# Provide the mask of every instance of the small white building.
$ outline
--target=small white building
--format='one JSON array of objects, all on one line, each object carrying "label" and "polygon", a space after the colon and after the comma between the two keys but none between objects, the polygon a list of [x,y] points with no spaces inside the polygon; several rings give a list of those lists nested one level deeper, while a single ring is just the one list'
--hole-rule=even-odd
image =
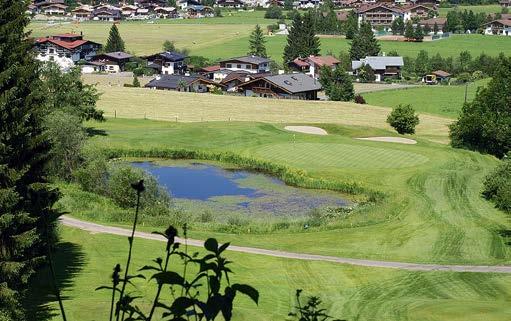
[{"label": "small white building", "polygon": [[485,27],[484,34],[489,35],[494,35],[511,36],[511,20],[508,20],[502,19],[500,20],[495,20],[486,24],[485,23]]},{"label": "small white building", "polygon": [[352,69],[354,75],[358,75],[363,66],[368,65],[372,69],[375,75],[375,81],[378,82],[382,81],[386,78],[401,78],[401,70],[404,65],[404,61],[402,57],[390,56],[369,56],[360,60],[352,61]]},{"label": "small white building", "polygon": [[238,57],[220,61],[220,67],[226,69],[233,71],[245,71],[251,73],[266,73],[270,72],[270,65],[271,61],[267,58],[251,55],[253,56],[248,56]]}]

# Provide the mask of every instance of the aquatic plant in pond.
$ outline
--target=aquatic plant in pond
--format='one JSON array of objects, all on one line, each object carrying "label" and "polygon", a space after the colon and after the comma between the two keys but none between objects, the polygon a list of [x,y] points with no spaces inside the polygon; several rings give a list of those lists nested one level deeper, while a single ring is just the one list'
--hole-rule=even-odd
[{"label": "aquatic plant in pond", "polygon": [[236,169],[225,169],[209,164],[188,162],[172,163],[161,165],[150,162],[137,162],[132,165],[143,169],[155,176],[160,184],[168,189],[176,204],[185,210],[194,212],[209,211],[219,214],[241,214],[253,217],[284,216],[305,217],[313,210],[320,208],[338,208],[348,205],[348,201],[341,197],[339,193],[322,190],[310,190],[287,186],[281,181],[267,175]]}]

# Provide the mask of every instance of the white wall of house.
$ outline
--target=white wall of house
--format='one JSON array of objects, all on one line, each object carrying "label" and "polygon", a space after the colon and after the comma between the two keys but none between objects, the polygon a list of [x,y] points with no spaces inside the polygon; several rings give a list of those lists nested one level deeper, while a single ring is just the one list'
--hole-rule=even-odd
[{"label": "white wall of house", "polygon": [[77,52],[73,53],[65,52],[67,53],[58,52],[57,47],[53,46],[48,46],[44,52],[39,51],[36,58],[40,61],[45,62],[52,61],[59,65],[61,69],[68,69],[74,66],[74,62],[80,60],[80,54]]},{"label": "white wall of house", "polygon": [[173,62],[165,62],[162,67],[161,73],[164,74],[174,74],[175,72],[175,63]]},{"label": "white wall of house", "polygon": [[111,73],[116,73],[120,72],[120,68],[119,65],[115,64],[105,64],[105,66],[104,67],[106,72]]},{"label": "white wall of house", "polygon": [[511,36],[511,27],[504,27],[499,33],[495,34],[493,32],[493,30],[491,26],[488,26],[484,31],[485,34],[487,35],[496,35],[507,36]]},{"label": "white wall of house", "polygon": [[254,69],[252,65],[250,65],[252,64],[232,62],[234,63],[226,63],[225,68],[234,71],[245,71],[250,73],[267,72],[269,71],[269,64],[267,63],[263,63],[258,65],[258,67]]},{"label": "white wall of house", "polygon": [[81,68],[81,73],[84,74],[89,74],[93,73],[98,72],[100,71],[99,66],[87,65],[82,65]]}]

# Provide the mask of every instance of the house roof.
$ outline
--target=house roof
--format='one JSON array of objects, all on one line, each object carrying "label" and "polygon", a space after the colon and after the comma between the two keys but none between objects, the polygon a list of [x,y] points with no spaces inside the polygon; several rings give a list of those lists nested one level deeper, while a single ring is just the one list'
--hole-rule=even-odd
[{"label": "house roof", "polygon": [[450,77],[451,75],[451,74],[445,71],[441,70],[435,70],[437,71],[433,71],[431,74],[441,77]]},{"label": "house roof", "polygon": [[118,59],[128,59],[133,57],[132,55],[124,52],[116,51],[118,52],[111,52],[97,55],[93,58],[99,57],[97,58],[104,56],[109,58]]},{"label": "house roof", "polygon": [[303,68],[308,67],[311,65],[305,59],[298,57],[293,60],[293,63],[299,67]]},{"label": "house roof", "polygon": [[379,8],[402,14],[402,11],[396,8],[391,7],[383,4],[375,4],[373,5],[369,5],[361,6],[357,11],[358,13],[362,13],[375,9]]},{"label": "house roof", "polygon": [[232,58],[220,61],[222,63],[233,61],[237,61],[245,63],[253,64],[257,64],[257,65],[270,62],[271,61],[267,58],[262,57],[253,55],[249,56],[245,56]]},{"label": "house roof", "polygon": [[445,24],[447,20],[446,18],[441,17],[437,17],[435,18],[426,19],[421,21],[420,20],[420,24],[425,25],[434,25],[435,23],[440,26]]},{"label": "house roof", "polygon": [[329,55],[325,56],[310,56],[306,59],[308,60],[319,66],[333,66],[339,63],[340,63],[340,61],[334,57]]},{"label": "house roof", "polygon": [[[310,91],[317,91],[322,89],[320,83],[313,78],[306,75],[302,73],[292,73],[290,74],[286,74],[266,76],[262,77],[265,80],[291,94]],[[243,86],[256,81],[261,78],[256,78],[239,86]]]},{"label": "house roof", "polygon": [[69,7],[68,6],[64,4],[56,3],[49,3],[51,4],[47,4],[41,7],[44,9],[47,9],[52,7],[56,7],[61,9],[65,9]]},{"label": "house roof", "polygon": [[484,25],[491,25],[495,23],[501,24],[505,26],[511,26],[511,20],[503,19],[499,19],[501,20],[495,20],[487,23]]},{"label": "house roof", "polygon": [[201,68],[201,71],[208,72],[213,72],[221,69],[220,65],[215,65],[213,66],[209,66]]},{"label": "house roof", "polygon": [[82,45],[88,43],[93,43],[93,42],[86,40],[65,41],[53,39],[51,38],[39,38],[35,40],[37,44],[41,44],[49,42],[61,47],[71,50],[81,46]]},{"label": "house roof", "polygon": [[345,21],[347,20],[349,15],[349,11],[337,11],[336,14],[337,20],[341,21]]},{"label": "house roof", "polygon": [[404,62],[402,57],[397,56],[369,56],[358,61],[352,61],[352,69],[355,70],[360,68],[366,64],[370,66],[373,70],[381,70],[385,69],[389,66],[404,66]]},{"label": "house roof", "polygon": [[209,80],[201,77],[195,76],[171,75],[160,75],[148,82],[145,86],[151,88],[153,87],[171,89],[178,89],[182,83],[188,86],[192,84],[197,81],[200,81],[212,84],[219,85]]},{"label": "house roof", "polygon": [[163,52],[145,57],[146,59],[157,58],[162,58],[166,60],[167,61],[171,61],[173,62],[185,60],[186,56],[181,54],[177,52],[173,52],[165,51],[167,52]]}]

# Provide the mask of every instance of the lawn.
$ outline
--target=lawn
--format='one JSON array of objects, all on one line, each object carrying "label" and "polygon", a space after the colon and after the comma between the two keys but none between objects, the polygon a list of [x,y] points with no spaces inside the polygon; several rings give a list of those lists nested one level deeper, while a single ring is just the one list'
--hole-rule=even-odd
[{"label": "lawn", "polygon": [[[213,61],[247,54],[248,47],[248,37],[257,22],[264,26],[276,21],[254,16],[248,16],[245,22],[243,17],[233,17],[204,19],[186,20],[178,20],[174,23],[169,22],[150,24],[146,22],[122,22],[119,26],[120,33],[125,41],[127,50],[138,55],[145,55],[154,53],[162,50],[162,43],[166,40],[175,41],[177,48],[189,48],[192,55],[200,55],[208,58]],[[474,56],[484,53],[495,56],[502,52],[511,52],[511,43],[504,37],[476,35],[454,35],[447,39],[430,42],[415,43],[391,41],[381,41],[382,52],[389,52],[395,49],[400,55],[416,57],[420,50],[426,50],[431,55],[438,53],[445,57],[459,55],[460,51],[467,50]],[[46,36],[66,32],[83,32],[85,38],[102,43],[106,42],[111,23],[88,22],[77,24],[62,24],[49,26],[42,23],[33,23],[28,27],[33,30],[32,36]],[[332,53],[336,55],[341,51],[349,51],[350,41],[340,37],[326,37],[321,39],[323,54]],[[268,55],[276,61],[281,64],[283,49],[286,43],[286,36],[266,36],[266,44]],[[200,23],[211,20],[219,23]],[[255,15],[261,13],[257,11],[249,14]]]},{"label": "lawn", "polygon": [[489,5],[479,5],[469,6],[461,5],[456,7],[448,8],[439,8],[439,10],[440,16],[445,17],[449,11],[456,10],[462,11],[465,10],[471,10],[475,13],[482,13],[489,14],[500,13],[502,7],[498,4],[491,4]]},{"label": "lawn", "polygon": [[[258,321],[285,320],[294,303],[294,291],[299,288],[307,295],[318,295],[324,300],[327,311],[336,317],[349,320],[368,321],[393,321],[398,320],[423,321],[480,321],[502,321],[511,319],[511,275],[437,272],[411,272],[388,269],[365,268],[321,262],[292,260],[263,256],[242,254],[226,251],[227,258],[234,260],[232,282],[248,283],[260,291],[260,302],[257,306],[244,297],[236,298],[233,319]],[[65,299],[64,303],[68,319],[81,321],[104,320],[108,319],[109,303],[109,291],[94,291],[97,286],[110,284],[111,271],[116,263],[124,264],[128,241],[123,237],[100,234],[93,234],[64,227],[61,231],[61,242],[57,247],[56,260],[57,274]],[[53,313],[53,320],[61,320],[55,302],[47,303],[51,298],[47,276],[48,271],[42,271],[34,281],[29,302],[37,307],[37,313],[32,314],[33,320]],[[136,239],[134,243],[133,270],[149,263],[153,259],[163,255],[164,245],[160,242]],[[138,305],[145,311],[153,298],[154,283],[150,287],[146,280],[134,281],[137,286],[128,288],[133,295],[141,295]],[[171,267],[182,269],[176,261],[171,261]],[[167,304],[169,295],[162,297]],[[192,247],[191,251],[198,250]]]},{"label": "lawn", "polygon": [[[416,146],[355,140],[356,137],[394,135],[383,129],[330,125],[319,125],[330,131],[329,137],[290,133],[281,129],[281,125],[241,122],[182,123],[135,120],[110,119],[104,123],[90,123],[102,135],[93,137],[90,143],[97,147],[147,150],[171,148],[196,149],[215,152],[227,151],[274,162],[303,170],[312,177],[347,183],[356,182],[366,188],[384,192],[388,197],[376,206],[370,206],[324,229],[264,234],[252,234],[249,227],[241,234],[212,233],[203,229],[192,229],[192,234],[196,239],[215,234],[221,241],[232,240],[234,244],[276,249],[351,257],[403,261],[489,264],[510,262],[510,253],[505,238],[500,235],[510,228],[507,217],[480,196],[482,179],[497,163],[493,157],[451,148],[415,137],[419,142]],[[66,200],[67,204],[76,204],[64,209],[81,218],[112,223],[108,208],[101,201],[85,198],[80,202]]]},{"label": "lawn", "polygon": [[[465,92],[465,85],[460,86],[425,86],[393,90],[373,92],[362,94],[368,104],[373,105],[391,107],[395,107],[399,104],[411,104],[415,110],[419,112],[455,118],[459,115],[464,102]],[[487,80],[483,80],[472,83],[469,83],[467,89],[467,101],[471,101],[475,96],[478,87],[483,86],[487,83]]]}]

